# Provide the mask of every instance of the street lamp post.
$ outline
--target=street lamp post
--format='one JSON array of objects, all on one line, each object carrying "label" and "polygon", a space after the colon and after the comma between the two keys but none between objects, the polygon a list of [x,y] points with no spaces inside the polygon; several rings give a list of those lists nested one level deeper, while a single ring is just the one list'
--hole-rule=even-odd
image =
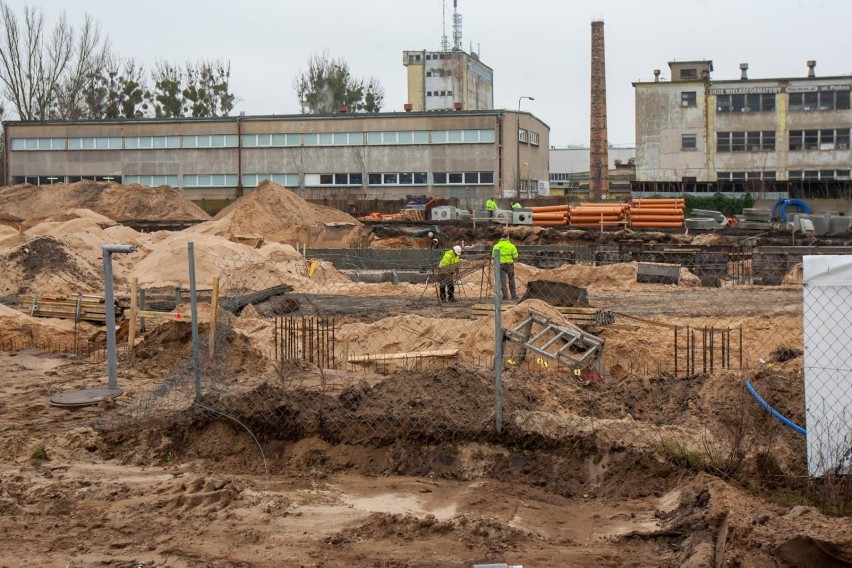
[{"label": "street lamp post", "polygon": [[516,141],[515,139],[516,147],[516,197],[518,201],[521,199],[521,192],[520,188],[521,184],[520,159],[520,113],[522,100],[526,99],[531,101],[535,101],[534,97],[528,96],[520,96],[518,102],[518,112],[516,116]]}]

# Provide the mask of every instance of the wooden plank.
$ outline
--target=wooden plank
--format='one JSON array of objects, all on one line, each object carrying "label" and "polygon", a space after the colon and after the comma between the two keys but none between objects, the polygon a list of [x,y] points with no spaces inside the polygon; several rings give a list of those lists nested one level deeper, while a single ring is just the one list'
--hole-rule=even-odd
[{"label": "wooden plank", "polygon": [[398,352],[382,354],[355,355],[351,355],[347,358],[349,363],[394,360],[423,357],[450,357],[458,354],[459,349],[446,349],[442,350],[423,351],[403,352]]},{"label": "wooden plank", "polygon": [[191,314],[187,314],[171,312],[162,312],[146,310],[138,310],[136,314],[137,317],[155,318],[164,319],[169,319],[177,321],[185,321],[190,322],[192,321]]}]

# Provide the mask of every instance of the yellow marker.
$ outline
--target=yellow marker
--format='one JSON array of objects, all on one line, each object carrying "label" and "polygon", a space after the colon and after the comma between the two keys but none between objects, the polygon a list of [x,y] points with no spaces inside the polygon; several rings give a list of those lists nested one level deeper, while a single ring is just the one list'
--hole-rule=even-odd
[{"label": "yellow marker", "polygon": [[507,360],[507,364],[510,365],[515,365],[515,361],[511,358]]},{"label": "yellow marker", "polygon": [[313,275],[318,264],[318,260],[316,259],[311,259],[309,267],[308,272],[308,276],[310,279]]},{"label": "yellow marker", "polygon": [[573,371],[575,376],[581,376],[581,370],[579,369],[574,369]]}]

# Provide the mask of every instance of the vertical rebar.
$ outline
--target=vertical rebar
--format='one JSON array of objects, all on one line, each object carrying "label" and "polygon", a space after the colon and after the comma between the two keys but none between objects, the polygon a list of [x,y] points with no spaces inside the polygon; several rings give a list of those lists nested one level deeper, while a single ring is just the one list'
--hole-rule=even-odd
[{"label": "vertical rebar", "polygon": [[201,402],[200,354],[197,305],[196,286],[194,255],[194,242],[190,240],[187,244],[189,268],[190,296],[192,327],[193,355],[193,365],[195,384],[195,398],[196,402]]},{"label": "vertical rebar", "polygon": [[679,330],[677,324],[674,327],[674,373],[675,377],[678,377],[678,334]]},{"label": "vertical rebar", "polygon": [[495,313],[495,336],[494,353],[495,389],[495,420],[496,430],[499,435],[502,431],[502,415],[503,411],[502,400],[502,331],[500,258],[499,250],[495,250],[493,255],[494,269]]}]

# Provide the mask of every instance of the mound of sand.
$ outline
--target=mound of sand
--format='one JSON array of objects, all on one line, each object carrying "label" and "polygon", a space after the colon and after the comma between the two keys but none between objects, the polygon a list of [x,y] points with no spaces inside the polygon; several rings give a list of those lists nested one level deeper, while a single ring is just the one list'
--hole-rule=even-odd
[{"label": "mound of sand", "polygon": [[26,219],[62,214],[72,210],[85,208],[116,221],[129,220],[206,220],[210,217],[200,208],[182,196],[180,192],[168,186],[152,187],[134,184],[124,185],[113,183],[83,181],[72,184],[55,184],[48,186],[35,186],[26,184],[0,188],[0,208],[6,215]]},{"label": "mound of sand", "polygon": [[0,273],[4,274],[0,282],[0,295],[11,295],[38,292],[87,293],[102,289],[102,270],[89,258],[83,256],[52,236],[39,236],[13,248],[0,257]]},{"label": "mound of sand", "polygon": [[287,189],[270,181],[266,181],[249,194],[224,209],[211,220],[186,230],[193,233],[209,234],[228,238],[249,234],[263,235],[266,240],[294,245],[305,243],[312,247],[325,248],[348,248],[361,236],[361,224],[353,217],[336,209],[311,204]]},{"label": "mound of sand", "polygon": [[198,288],[209,288],[214,277],[220,278],[220,288],[224,293],[235,292],[256,291],[283,284],[290,284],[296,291],[318,293],[323,285],[351,283],[349,279],[335,270],[329,262],[317,262],[312,276],[308,277],[309,263],[290,246],[278,244],[271,244],[258,249],[214,235],[181,232],[171,234],[159,241],[151,243],[152,252],[143,260],[134,266],[130,276],[138,278],[140,287],[180,286],[186,288],[189,284],[187,242],[194,241],[196,281]]},{"label": "mound of sand", "polygon": [[[23,347],[30,345],[37,345],[49,341],[57,345],[62,344],[66,345],[73,344],[74,336],[74,320],[68,320],[49,318],[38,318],[30,316],[7,306],[0,304],[0,349],[6,348],[10,349],[14,346]],[[85,335],[95,330],[95,326],[81,322],[78,326],[78,333]]]}]

